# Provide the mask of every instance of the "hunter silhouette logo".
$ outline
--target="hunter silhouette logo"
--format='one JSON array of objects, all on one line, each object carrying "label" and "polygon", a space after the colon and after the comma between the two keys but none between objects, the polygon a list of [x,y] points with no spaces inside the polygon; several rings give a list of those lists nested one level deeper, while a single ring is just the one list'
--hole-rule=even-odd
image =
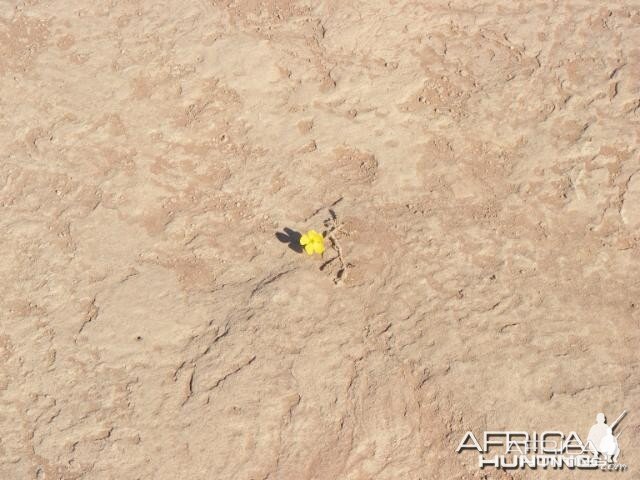
[{"label": "hunter silhouette logo", "polygon": [[627,465],[619,463],[620,449],[618,439],[622,431],[616,433],[615,430],[627,413],[625,409],[610,426],[606,422],[605,414],[599,412],[596,416],[596,422],[589,431],[586,442],[582,441],[579,435],[574,430],[566,434],[558,430],[545,431],[541,433],[521,431],[484,431],[479,441],[472,431],[465,433],[456,450],[457,454],[465,450],[477,450],[478,456],[479,468],[520,469],[530,468],[555,469],[598,469],[608,471],[627,471]]},{"label": "hunter silhouette logo", "polygon": [[620,453],[620,449],[618,443],[618,438],[622,431],[614,436],[613,431],[627,413],[625,409],[610,427],[606,423],[606,416],[602,413],[598,413],[596,417],[596,424],[592,426],[588,434],[587,440],[587,444],[591,447],[590,450],[594,456],[602,455],[606,459],[608,463],[617,463],[618,457]]}]

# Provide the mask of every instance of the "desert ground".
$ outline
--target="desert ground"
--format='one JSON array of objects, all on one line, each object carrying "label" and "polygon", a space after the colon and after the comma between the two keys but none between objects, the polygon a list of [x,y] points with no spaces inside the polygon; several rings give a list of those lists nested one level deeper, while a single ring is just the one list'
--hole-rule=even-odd
[{"label": "desert ground", "polygon": [[[640,156],[640,1],[492,1],[95,0],[0,0],[0,480],[253,480],[640,479]],[[478,469],[476,453],[455,451],[466,430],[575,431],[585,437],[599,411],[610,421],[626,408],[628,414],[616,430],[625,471]],[[312,229],[326,233],[324,255],[302,253],[298,237]]]}]

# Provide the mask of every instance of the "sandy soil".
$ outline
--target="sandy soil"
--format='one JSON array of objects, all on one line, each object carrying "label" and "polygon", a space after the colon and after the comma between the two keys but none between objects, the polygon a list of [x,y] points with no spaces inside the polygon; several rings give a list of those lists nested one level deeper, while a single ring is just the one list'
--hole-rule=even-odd
[{"label": "sandy soil", "polygon": [[[503,478],[640,478],[640,281],[640,158],[640,2],[376,1],[200,0],[3,1],[0,8],[0,479],[413,480]],[[610,417],[628,408],[620,444],[627,473],[478,470],[473,453],[454,453],[464,431],[574,429],[584,436],[600,410]],[[335,253],[328,241],[324,260],[298,252],[298,233],[323,227],[332,207],[342,227],[336,234],[348,269],[340,276],[338,259],[319,270]]]}]

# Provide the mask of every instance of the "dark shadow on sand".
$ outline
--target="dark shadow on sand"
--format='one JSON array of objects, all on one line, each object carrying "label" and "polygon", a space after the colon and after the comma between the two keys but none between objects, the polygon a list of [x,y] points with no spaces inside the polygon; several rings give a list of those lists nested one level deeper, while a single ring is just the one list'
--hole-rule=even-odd
[{"label": "dark shadow on sand", "polygon": [[303,249],[300,243],[301,233],[293,230],[287,227],[285,227],[282,232],[276,232],[275,235],[278,240],[283,243],[288,243],[289,248],[298,253],[302,253]]}]

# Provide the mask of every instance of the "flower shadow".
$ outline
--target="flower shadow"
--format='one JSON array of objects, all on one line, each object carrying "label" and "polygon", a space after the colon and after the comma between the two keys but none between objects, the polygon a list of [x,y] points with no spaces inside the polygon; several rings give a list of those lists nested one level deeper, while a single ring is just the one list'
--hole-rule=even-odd
[{"label": "flower shadow", "polygon": [[278,240],[283,243],[288,243],[289,248],[297,253],[303,253],[303,248],[300,244],[301,233],[293,230],[287,227],[284,227],[282,232],[276,232],[275,235]]}]

